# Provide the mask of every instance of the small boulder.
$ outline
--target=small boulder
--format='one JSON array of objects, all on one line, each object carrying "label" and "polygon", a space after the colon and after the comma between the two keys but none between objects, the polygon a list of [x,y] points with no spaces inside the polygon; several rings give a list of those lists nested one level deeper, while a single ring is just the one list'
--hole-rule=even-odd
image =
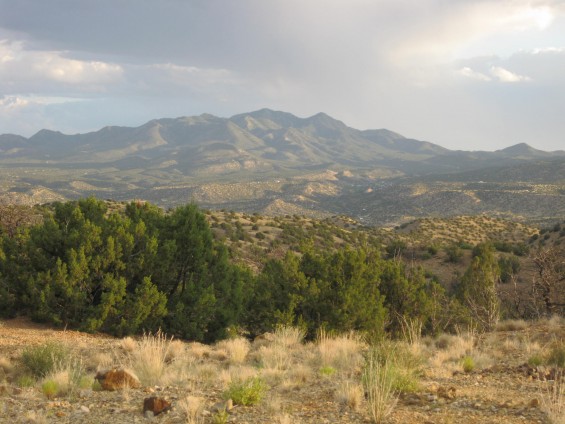
[{"label": "small boulder", "polygon": [[132,388],[139,388],[141,385],[139,379],[130,371],[123,369],[110,369],[112,370],[101,371],[96,374],[95,378],[104,390],[115,391],[113,390]]},{"label": "small boulder", "polygon": [[163,398],[155,396],[144,398],[144,402],[143,409],[144,415],[147,415],[148,411],[152,412],[154,416],[167,411],[171,409],[171,402],[170,402]]}]

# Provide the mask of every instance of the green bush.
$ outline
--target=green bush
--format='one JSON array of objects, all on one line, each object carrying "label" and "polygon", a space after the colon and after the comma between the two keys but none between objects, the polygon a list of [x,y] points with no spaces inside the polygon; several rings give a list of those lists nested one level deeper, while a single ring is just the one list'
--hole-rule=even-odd
[{"label": "green bush", "polygon": [[69,356],[69,349],[60,343],[54,342],[49,342],[42,345],[26,348],[21,355],[21,361],[25,369],[31,373],[36,378],[40,378],[44,377],[54,369],[55,365],[67,360]]},{"label": "green bush", "polygon": [[51,399],[57,395],[59,391],[59,386],[57,382],[53,380],[50,379],[45,381],[42,385],[42,393],[49,399]]},{"label": "green bush", "polygon": [[324,366],[319,369],[319,373],[323,376],[328,376],[328,377],[335,374],[336,373],[336,369],[334,367],[330,366]]},{"label": "green bush", "polygon": [[464,372],[469,373],[473,371],[475,367],[475,363],[473,358],[469,356],[465,356],[462,360],[462,364],[463,370]]},{"label": "green bush", "polygon": [[265,384],[258,376],[241,381],[242,380],[234,380],[223,394],[224,399],[231,399],[236,404],[246,406],[255,405],[259,403],[263,398],[267,389]]}]

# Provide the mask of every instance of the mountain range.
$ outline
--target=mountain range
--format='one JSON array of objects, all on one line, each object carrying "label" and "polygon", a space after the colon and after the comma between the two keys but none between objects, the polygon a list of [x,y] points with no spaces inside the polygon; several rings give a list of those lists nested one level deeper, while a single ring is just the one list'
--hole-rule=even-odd
[{"label": "mountain range", "polygon": [[[121,199],[146,198],[166,206],[193,199],[207,207],[228,206],[249,210],[270,208],[280,214],[293,205],[301,212],[338,213],[351,211],[338,205],[346,198],[360,205],[367,202],[354,198],[360,192],[375,196],[375,188],[409,186],[416,183],[431,185],[459,182],[491,182],[499,184],[514,182],[559,183],[565,181],[565,151],[544,152],[522,143],[495,152],[473,151],[452,151],[432,143],[408,138],[389,130],[357,130],[323,113],[306,118],[299,118],[289,113],[264,109],[223,119],[207,114],[190,117],[156,119],[136,128],[111,126],[87,134],[66,135],[56,131],[42,130],[29,138],[10,134],[0,135],[0,193],[11,200],[41,201],[60,198],[71,198],[90,194]],[[413,216],[400,207],[397,219]],[[360,210],[352,214],[361,216]]]}]

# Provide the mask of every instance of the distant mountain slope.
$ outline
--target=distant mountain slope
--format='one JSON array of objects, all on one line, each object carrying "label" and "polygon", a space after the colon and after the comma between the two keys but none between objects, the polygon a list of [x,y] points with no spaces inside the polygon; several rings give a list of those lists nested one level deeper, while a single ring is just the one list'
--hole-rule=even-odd
[{"label": "distant mountain slope", "polygon": [[287,112],[262,109],[226,118],[205,114],[198,116],[156,119],[135,128],[112,126],[84,134],[66,135],[56,131],[42,130],[29,138],[11,134],[0,135],[0,202],[32,204],[91,195],[118,200],[146,199],[166,207],[197,201],[202,207],[274,214],[307,214],[313,216],[348,215],[368,224],[392,225],[422,217],[485,214],[535,222],[548,222],[565,214],[565,151],[543,152],[521,143],[495,152],[473,151],[452,151],[432,143],[408,138],[387,129],[357,130],[323,113],[302,119]]},{"label": "distant mountain slope", "polygon": [[536,150],[526,145],[518,145],[496,152],[454,152],[432,143],[407,138],[388,130],[357,130],[323,113],[306,118],[299,118],[289,113],[263,109],[255,112],[236,115],[228,119],[206,114],[199,116],[152,120],[139,127],[105,127],[98,131],[85,134],[67,135],[52,130],[42,130],[28,139],[13,135],[0,135],[0,163],[49,163],[53,165],[78,164],[110,164],[118,168],[130,169],[141,164],[147,169],[169,170],[187,175],[217,175],[237,172],[310,169],[314,167],[324,167],[336,170],[354,168],[385,168],[401,172],[408,175],[444,172],[457,172],[481,168],[493,164],[514,164],[530,160],[565,154],[561,152],[548,153]]}]

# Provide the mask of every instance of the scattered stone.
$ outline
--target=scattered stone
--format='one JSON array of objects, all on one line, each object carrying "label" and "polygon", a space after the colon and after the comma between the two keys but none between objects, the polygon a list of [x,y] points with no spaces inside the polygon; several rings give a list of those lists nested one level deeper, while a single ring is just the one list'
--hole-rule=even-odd
[{"label": "scattered stone", "polygon": [[171,409],[171,403],[165,399],[157,396],[152,396],[144,399],[143,411],[145,415],[149,410],[155,415],[165,412]]},{"label": "scattered stone", "polygon": [[538,408],[540,405],[540,400],[538,398],[534,398],[530,400],[529,405],[530,408]]},{"label": "scattered stone", "polygon": [[113,390],[132,388],[139,388],[141,385],[139,379],[131,372],[124,369],[110,369],[112,370],[101,371],[96,374],[95,378],[104,390],[115,391]]},{"label": "scattered stone", "polygon": [[90,413],[90,409],[86,406],[82,405],[80,408],[80,411],[87,414]]}]

